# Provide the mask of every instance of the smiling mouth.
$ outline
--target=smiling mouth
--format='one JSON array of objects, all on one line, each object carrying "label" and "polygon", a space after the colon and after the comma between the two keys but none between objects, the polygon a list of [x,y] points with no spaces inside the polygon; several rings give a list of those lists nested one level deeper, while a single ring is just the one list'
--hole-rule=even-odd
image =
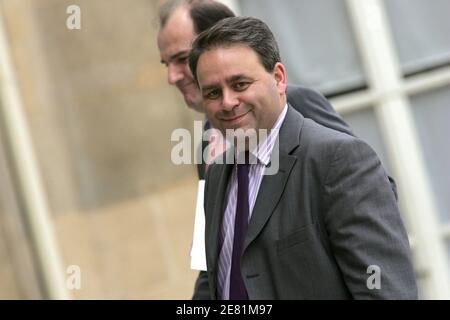
[{"label": "smiling mouth", "polygon": [[241,115],[233,117],[234,118],[223,118],[222,121],[228,122],[232,122],[237,121],[247,115],[250,111],[250,110]]}]

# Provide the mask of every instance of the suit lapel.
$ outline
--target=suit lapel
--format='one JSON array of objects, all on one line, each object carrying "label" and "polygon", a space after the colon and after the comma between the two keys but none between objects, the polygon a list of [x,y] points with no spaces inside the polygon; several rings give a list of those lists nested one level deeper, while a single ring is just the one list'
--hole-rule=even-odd
[{"label": "suit lapel", "polygon": [[279,147],[279,171],[274,175],[267,175],[263,177],[255,204],[250,222],[247,236],[244,245],[244,251],[248,246],[259,234],[267,222],[274,211],[284,191],[285,187],[294,165],[298,158],[289,154],[300,145],[300,136],[303,125],[304,119],[301,115],[289,106],[287,114],[279,133],[279,143],[274,146],[271,162],[276,161],[274,158],[278,155],[275,149]]},{"label": "suit lapel", "polygon": [[280,155],[280,164],[279,171],[276,175],[264,176],[260,187],[253,211],[252,217],[249,226],[248,233],[244,245],[244,250],[258,235],[272,214],[282,195],[292,169],[297,159],[295,157],[287,155]]}]

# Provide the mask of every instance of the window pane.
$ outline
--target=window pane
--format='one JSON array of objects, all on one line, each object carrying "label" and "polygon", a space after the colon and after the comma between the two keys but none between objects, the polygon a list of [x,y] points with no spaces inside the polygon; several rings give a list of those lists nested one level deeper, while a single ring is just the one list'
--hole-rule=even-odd
[{"label": "window pane", "polygon": [[408,73],[450,62],[450,20],[448,19],[450,11],[450,1],[446,0],[385,0],[384,2],[398,52],[403,72]]},{"label": "window pane", "polygon": [[448,139],[450,136],[449,122],[450,118],[450,89],[447,87],[411,97],[411,103],[426,164],[431,180],[433,190],[437,203],[442,222],[450,222],[450,199],[449,195],[450,185],[450,151]]},{"label": "window pane", "polygon": [[357,51],[344,0],[283,0],[281,6],[279,1],[267,0],[239,0],[241,15],[247,15],[257,17],[268,23],[275,35],[279,44],[283,61],[287,67],[289,82],[314,87],[327,94],[360,87],[365,85],[362,66]]}]

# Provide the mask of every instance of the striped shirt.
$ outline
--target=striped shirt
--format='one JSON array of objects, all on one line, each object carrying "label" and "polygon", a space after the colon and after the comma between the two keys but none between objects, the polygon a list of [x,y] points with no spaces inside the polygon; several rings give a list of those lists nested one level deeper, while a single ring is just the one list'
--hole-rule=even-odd
[{"label": "striped shirt", "polygon": [[[226,205],[221,227],[220,238],[221,246],[218,264],[217,282],[218,284],[218,298],[224,300],[229,300],[231,265],[233,246],[235,220],[237,200],[237,165],[235,164],[232,170],[231,177],[228,184],[225,200]],[[274,125],[272,129],[265,140],[260,142],[257,149],[251,153],[251,157],[256,157],[257,161],[250,162],[249,175],[249,221],[250,221],[257,196],[264,174],[265,169],[270,162],[270,158],[281,126],[285,118],[288,108],[286,104]]]}]

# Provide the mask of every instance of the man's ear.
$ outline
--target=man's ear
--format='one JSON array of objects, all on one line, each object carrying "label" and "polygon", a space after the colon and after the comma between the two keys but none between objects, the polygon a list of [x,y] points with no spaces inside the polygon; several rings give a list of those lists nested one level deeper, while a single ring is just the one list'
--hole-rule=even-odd
[{"label": "man's ear", "polygon": [[279,93],[284,93],[286,92],[287,84],[286,74],[286,70],[283,64],[279,62],[275,64],[275,65],[273,73],[274,78],[276,81],[277,88]]}]

